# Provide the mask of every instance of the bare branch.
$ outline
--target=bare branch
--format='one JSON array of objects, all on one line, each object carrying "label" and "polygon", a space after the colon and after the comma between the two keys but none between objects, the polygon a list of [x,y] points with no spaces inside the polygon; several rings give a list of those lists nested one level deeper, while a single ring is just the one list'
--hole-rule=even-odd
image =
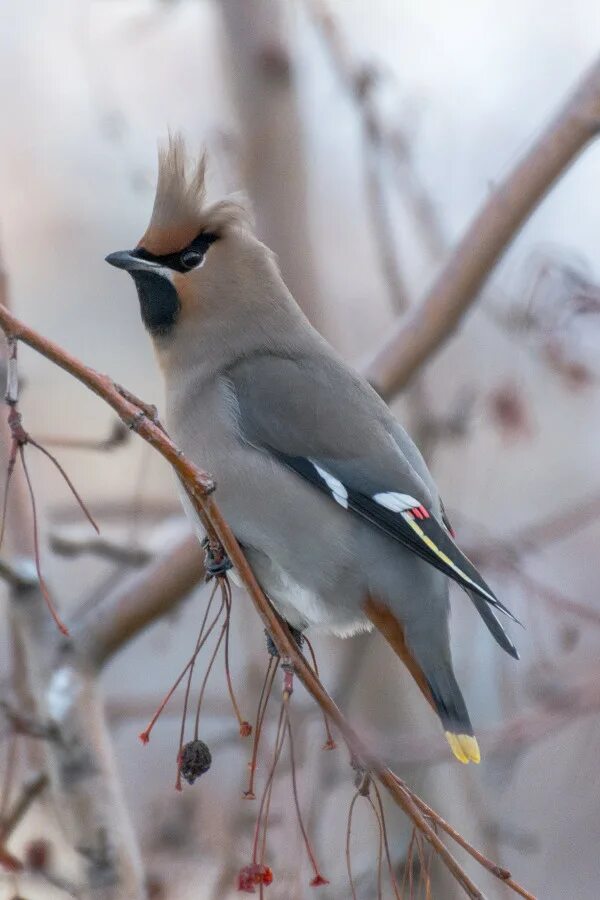
[{"label": "bare branch", "polygon": [[195,535],[189,535],[160,558],[118,585],[115,590],[90,612],[84,621],[74,629],[80,653],[84,653],[90,664],[101,667],[128,641],[159,618],[172,611],[187,597],[192,590],[203,583],[204,577],[203,553]]},{"label": "bare branch", "polygon": [[130,436],[130,431],[119,421],[113,422],[113,424],[107,437],[100,439],[84,438],[82,437],[50,435],[37,438],[38,442],[45,446],[59,447],[65,449],[98,451],[101,452],[107,452],[126,444]]},{"label": "bare branch", "polygon": [[[55,532],[49,535],[49,544],[52,551],[58,555],[66,557],[76,557],[88,554],[132,566],[141,566],[149,562],[152,558],[153,554],[143,547],[121,543],[102,536],[87,538],[64,535]],[[0,562],[0,576],[2,571]]]},{"label": "bare branch", "polygon": [[292,48],[288,39],[291,5],[271,0],[219,0],[232,71],[240,124],[242,151],[239,156],[243,166],[243,183],[249,191],[260,237],[276,253],[286,282],[303,311],[318,329],[323,319],[311,240],[312,231],[307,200],[307,168],[295,82],[298,74]]},{"label": "bare branch", "polygon": [[490,194],[421,304],[405,317],[366,367],[365,375],[384,399],[390,399],[408,382],[417,370],[450,336],[475,300],[481,287],[516,234],[550,189],[583,150],[597,135],[600,128],[600,59],[591,68],[551,122],[509,173]]},{"label": "bare branch", "polygon": [[44,791],[48,784],[48,778],[46,774],[40,773],[34,778],[26,783],[23,787],[22,791],[4,820],[0,824],[0,839],[2,843],[6,843],[12,833],[24,817],[35,800]]}]

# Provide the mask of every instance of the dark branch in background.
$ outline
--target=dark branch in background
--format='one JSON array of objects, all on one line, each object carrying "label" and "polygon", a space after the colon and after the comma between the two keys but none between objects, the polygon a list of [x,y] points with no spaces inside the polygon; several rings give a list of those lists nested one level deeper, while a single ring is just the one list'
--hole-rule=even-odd
[{"label": "dark branch in background", "polygon": [[204,581],[203,553],[196,536],[189,535],[142,571],[125,580],[73,629],[78,650],[92,665],[100,667],[125,644],[132,638],[165,614],[173,611],[190,593]]},{"label": "dark branch in background", "polygon": [[24,785],[19,796],[5,817],[0,823],[0,843],[4,844],[10,837],[13,832],[20,823],[33,803],[41,794],[46,788],[48,784],[48,778],[46,774],[40,773]]},{"label": "dark branch in background", "polygon": [[41,437],[37,438],[41,445],[59,447],[65,449],[98,451],[103,452],[111,451],[126,444],[130,436],[130,431],[122,422],[118,421],[113,423],[109,435],[104,439],[77,438],[70,436],[57,436],[57,435]]},{"label": "dark branch in background", "polygon": [[[393,311],[397,314],[406,312],[413,299],[401,264],[389,210],[389,162],[393,162],[398,186],[415,223],[420,238],[436,259],[441,255],[444,241],[434,209],[411,164],[408,137],[396,126],[393,130],[380,112],[376,96],[378,87],[385,77],[374,63],[353,58],[339,24],[323,0],[304,0],[311,18],[325,45],[331,64],[357,113],[362,137],[364,177],[371,227],[366,229],[366,239],[374,239],[384,283]],[[410,420],[410,430],[425,459],[430,463],[435,450],[441,441],[456,440],[464,436],[470,423],[474,405],[471,398],[460,397],[455,409],[439,416],[431,410],[422,373],[416,373],[406,394],[406,399]]]},{"label": "dark branch in background", "polygon": [[546,194],[577,157],[598,134],[600,127],[600,61],[596,61],[574,92],[563,105],[556,116],[504,179],[494,188],[422,302],[400,322],[395,331],[371,360],[366,369],[366,375],[381,395],[389,400],[403,388],[421,366],[453,333],[464,315],[476,299],[479,291],[500,257]]},{"label": "dark branch in background", "polygon": [[[148,550],[142,547],[130,544],[122,543],[100,536],[88,538],[82,538],[61,534],[54,532],[49,535],[49,547],[57,555],[65,557],[77,557],[83,555],[90,555],[131,566],[142,566],[150,561],[153,554]],[[0,577],[2,572],[0,566]]]},{"label": "dark branch in background", "polygon": [[224,519],[212,495],[214,485],[210,476],[189,462],[174,445],[163,430],[117,388],[111,379],[90,369],[49,340],[41,336],[17,319],[5,308],[0,307],[0,326],[9,338],[20,340],[75,377],[107,402],[123,421],[153,446],[175,469],[206,528],[210,540],[218,540],[237,570],[256,609],[272,637],[281,657],[290,661],[303,684],[342,735],[354,759],[377,778],[431,846],[470,898],[483,898],[482,894],[441,840],[435,830],[419,809],[408,787],[377,759],[344,717],[303,657],[290,633],[263,593],[234,536]]},{"label": "dark branch in background", "polygon": [[251,198],[259,236],[277,255],[287,285],[312,324],[318,328],[322,326],[323,308],[319,298],[319,286],[311,240],[312,230],[307,202],[308,169],[296,85],[299,76],[287,26],[293,5],[272,0],[219,0],[218,7],[222,16],[240,128],[240,159],[243,168],[242,181]]}]

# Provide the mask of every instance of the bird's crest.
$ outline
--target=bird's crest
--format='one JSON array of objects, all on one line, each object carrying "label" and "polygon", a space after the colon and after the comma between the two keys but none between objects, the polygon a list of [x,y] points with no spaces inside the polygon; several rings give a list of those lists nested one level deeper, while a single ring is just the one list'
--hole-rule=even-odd
[{"label": "bird's crest", "polygon": [[167,144],[159,148],[158,177],[154,204],[149,225],[138,245],[151,253],[159,255],[178,252],[202,232],[221,233],[228,225],[248,226],[252,223],[249,214],[241,202],[233,199],[226,199],[210,206],[205,206],[207,157],[204,151],[194,165],[190,164],[187,157],[185,144],[181,135],[169,135]]}]

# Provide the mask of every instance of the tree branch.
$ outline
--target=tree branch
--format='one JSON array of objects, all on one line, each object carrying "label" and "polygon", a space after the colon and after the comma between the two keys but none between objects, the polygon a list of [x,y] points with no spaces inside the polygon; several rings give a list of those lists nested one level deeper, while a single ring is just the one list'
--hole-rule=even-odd
[{"label": "tree branch", "polygon": [[5,843],[22,820],[33,803],[38,798],[48,785],[48,776],[44,773],[40,773],[24,785],[18,798],[4,820],[0,824],[0,840]]},{"label": "tree branch", "polygon": [[431,846],[469,897],[479,900],[484,896],[445,845],[416,805],[407,786],[373,754],[348,722],[305,660],[285,624],[271,605],[262,591],[233,533],[225,521],[212,495],[215,483],[208,475],[186,459],[163,430],[120,392],[109,377],[100,375],[21,322],[5,308],[0,306],[0,326],[6,334],[19,339],[71,374],[107,402],[121,418],[170,462],[182,481],[199,516],[211,534],[216,535],[236,569],[257,611],[272,637],[281,656],[290,660],[303,685],[342,734],[353,757],[362,766],[372,772]]},{"label": "tree branch", "polygon": [[551,122],[509,173],[490,194],[421,304],[400,321],[395,330],[367,365],[364,373],[382,397],[389,400],[403,388],[422,364],[449,338],[477,297],[479,291],[501,256],[524,223],[555,183],[583,150],[598,134],[600,127],[600,59],[594,64]]},{"label": "tree branch", "polygon": [[187,597],[192,590],[203,583],[204,577],[203,553],[196,536],[190,534],[158,559],[119,584],[114,591],[89,613],[81,624],[74,627],[74,636],[79,652],[94,666],[101,667],[128,641],[159,618],[172,611]]}]

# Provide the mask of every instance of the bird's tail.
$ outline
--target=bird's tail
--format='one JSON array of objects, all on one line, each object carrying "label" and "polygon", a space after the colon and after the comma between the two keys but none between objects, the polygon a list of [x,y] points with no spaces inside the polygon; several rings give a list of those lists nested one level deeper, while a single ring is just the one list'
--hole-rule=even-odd
[{"label": "bird's tail", "polygon": [[408,669],[424,696],[438,716],[444,728],[446,738],[455,757],[462,763],[480,763],[480,753],[465,702],[451,667],[451,663],[438,657],[429,665],[425,667],[415,656],[408,647],[402,626],[389,608],[369,597],[364,606],[364,611]]},{"label": "bird's tail", "polygon": [[476,593],[473,591],[468,591],[469,595],[474,605],[489,631],[499,646],[515,659],[519,660],[519,655],[515,646],[508,636],[499,619],[490,605]]},{"label": "bird's tail", "polygon": [[446,738],[455,757],[462,763],[473,762],[480,763],[480,753],[478,744],[474,735],[468,711],[463,697],[453,672],[449,664],[441,665],[437,660],[434,674],[428,673],[427,682],[431,695],[432,705],[439,717],[444,728]]}]

